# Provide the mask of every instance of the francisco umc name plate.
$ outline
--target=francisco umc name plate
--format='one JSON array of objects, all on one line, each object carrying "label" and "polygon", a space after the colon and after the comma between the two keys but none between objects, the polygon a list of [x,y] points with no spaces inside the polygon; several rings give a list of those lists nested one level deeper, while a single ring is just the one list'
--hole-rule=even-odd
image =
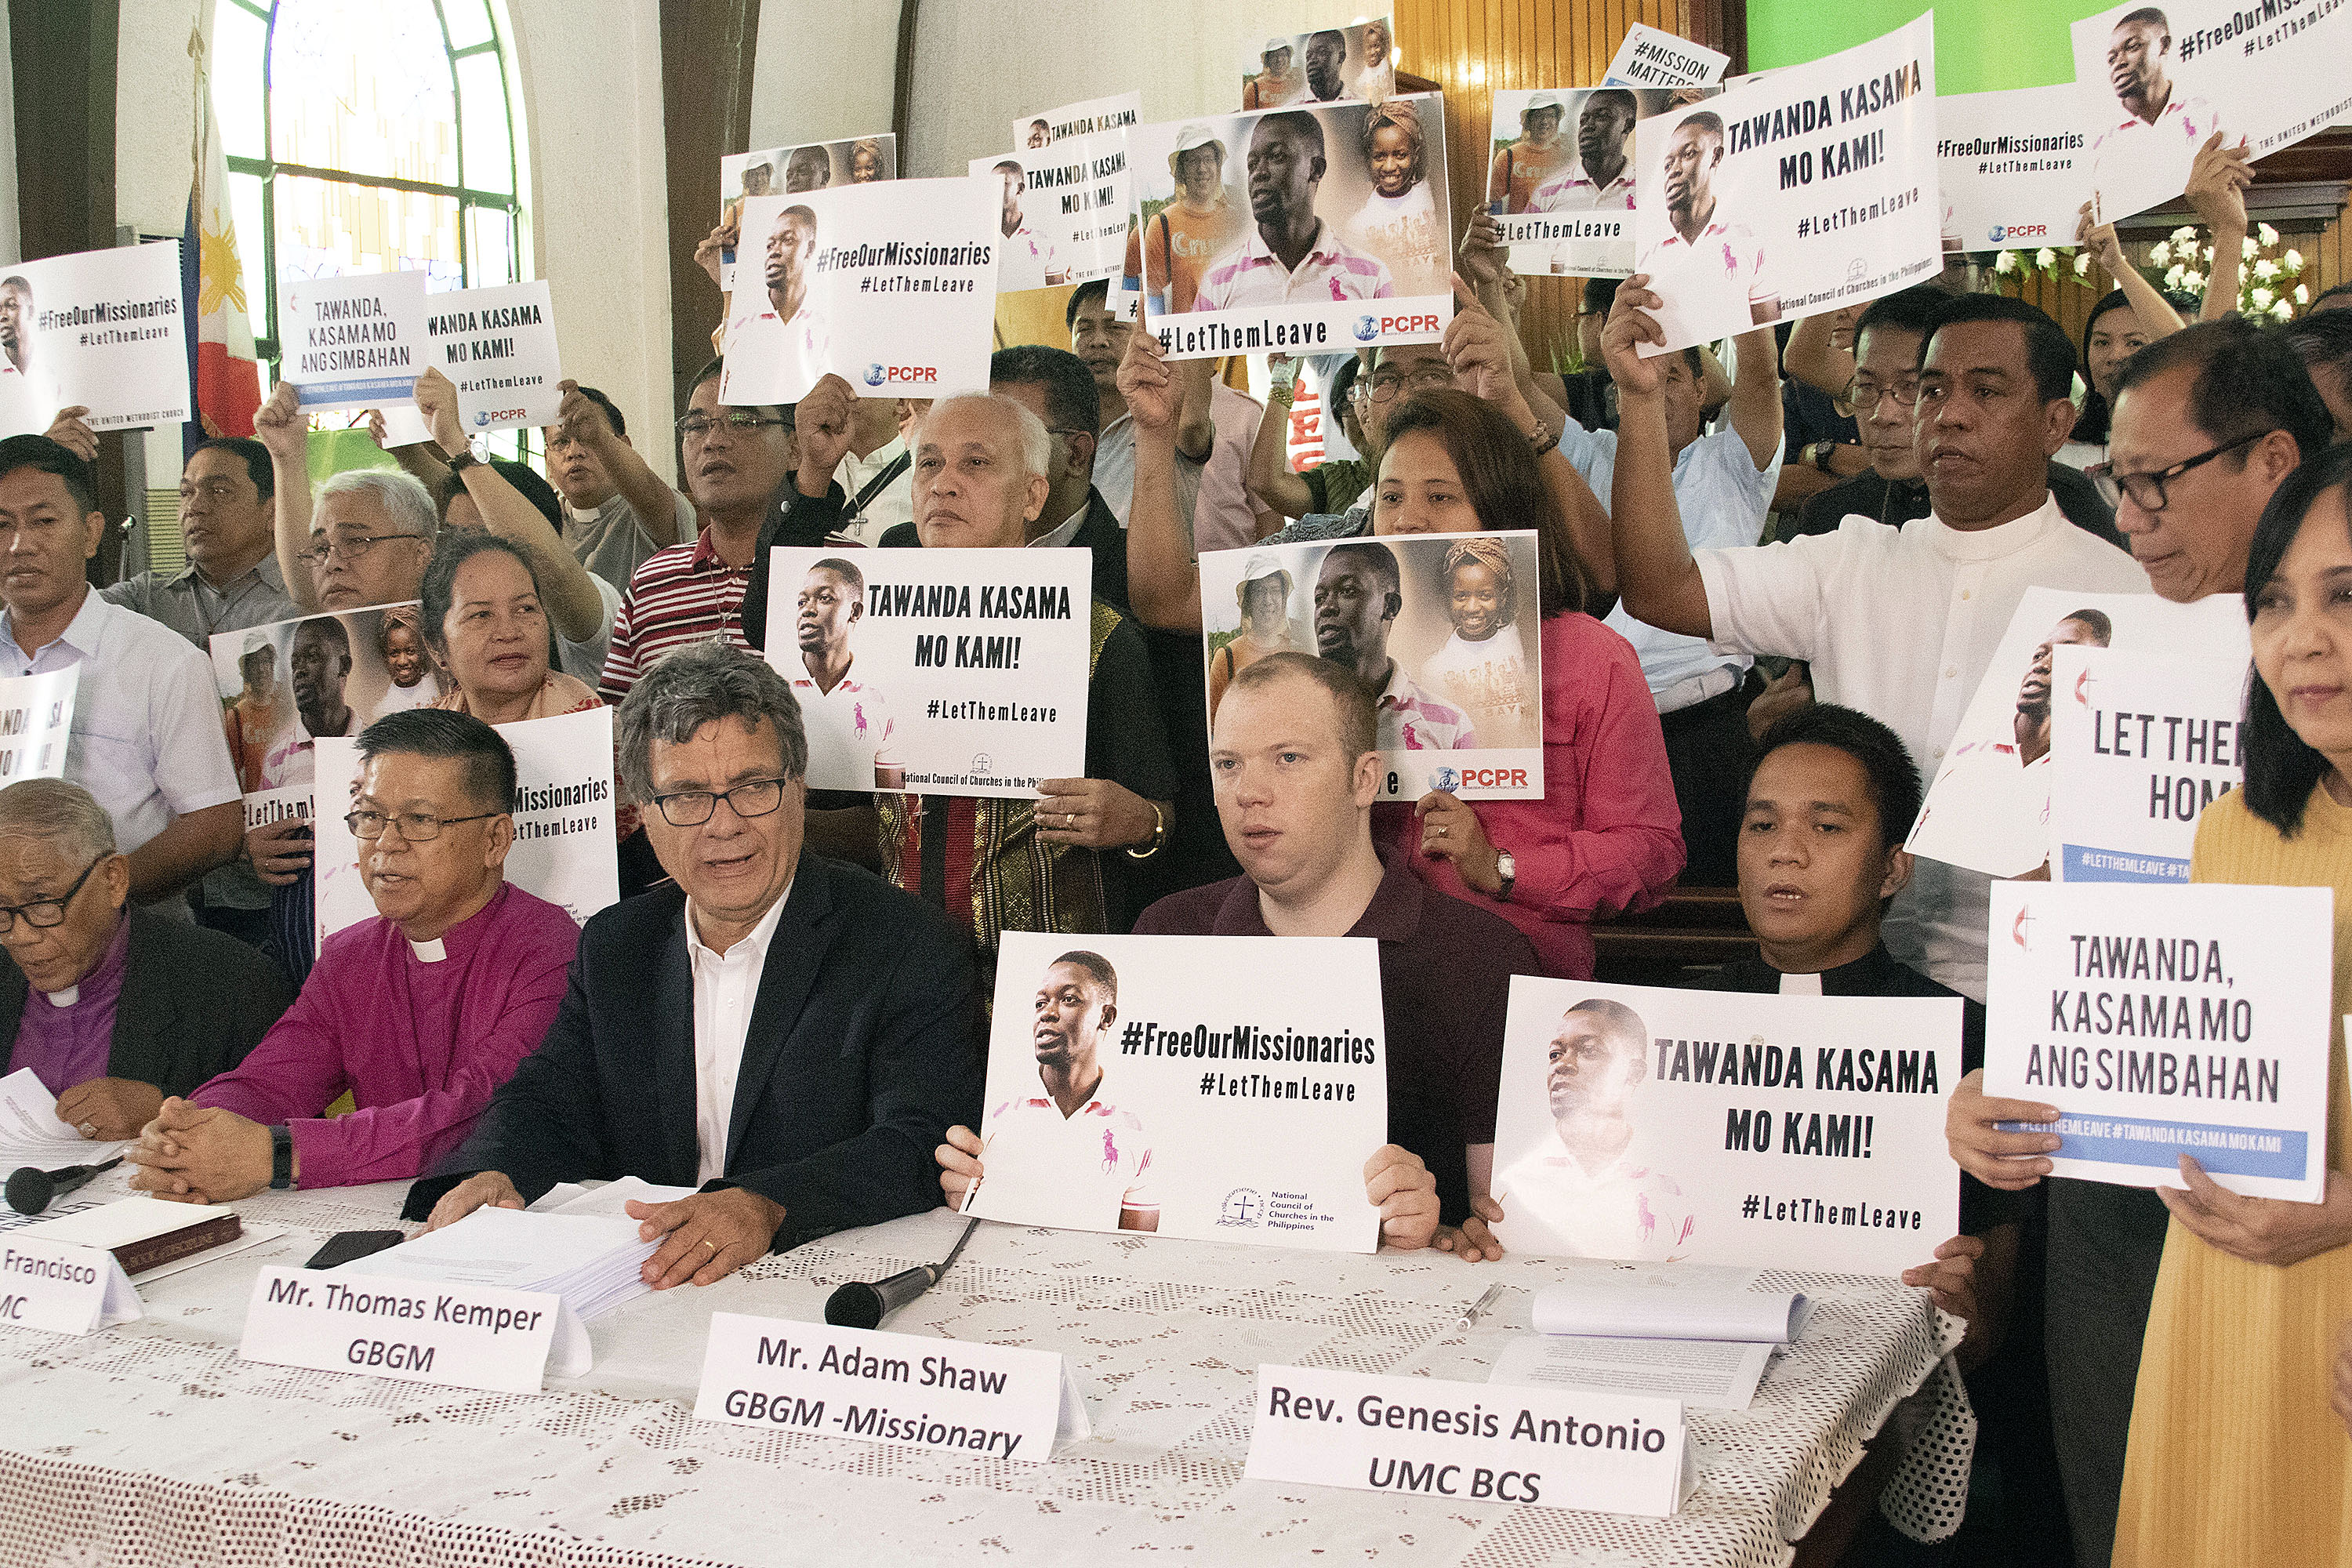
[{"label": "francisco umc name plate", "polygon": [[1366,1374],[1264,1363],[1258,1370],[1257,1406],[1244,1476],[1250,1479],[1425,1495],[1457,1501],[1486,1501],[1664,1517],[1676,1511],[1693,1482],[1681,1405],[1676,1400]]},{"label": "francisco umc name plate", "polygon": [[251,1295],[239,1357],[252,1362],[509,1393],[538,1393],[563,1305],[560,1295],[476,1284],[445,1284],[394,1277],[270,1268],[260,1270]]},{"label": "francisco umc name plate", "polygon": [[[714,1311],[695,1415],[702,1419],[843,1437],[971,1452],[1024,1462],[1045,1463],[1060,1425],[1066,1375],[1061,1355],[1031,1350]],[[1077,1407],[1076,1435],[1084,1435],[1083,1407],[1073,1397],[1066,1403]]]}]

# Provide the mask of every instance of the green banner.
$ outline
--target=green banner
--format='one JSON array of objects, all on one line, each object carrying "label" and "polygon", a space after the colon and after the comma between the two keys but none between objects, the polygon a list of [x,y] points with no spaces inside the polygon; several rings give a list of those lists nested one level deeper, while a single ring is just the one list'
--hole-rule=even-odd
[{"label": "green banner", "polygon": [[[1938,94],[1958,94],[2050,85],[2074,79],[2069,29],[2072,23],[2112,7],[2114,0],[1949,0],[1935,6],[1936,71]],[[1798,64],[1846,49],[1888,32],[1932,9],[1917,0],[1850,0],[1832,10],[1813,0],[1748,0],[1749,69],[1763,70]]]}]

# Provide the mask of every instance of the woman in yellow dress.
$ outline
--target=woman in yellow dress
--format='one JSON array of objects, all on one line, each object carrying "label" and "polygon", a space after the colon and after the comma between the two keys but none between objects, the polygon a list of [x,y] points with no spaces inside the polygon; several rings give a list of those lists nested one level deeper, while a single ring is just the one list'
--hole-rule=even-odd
[{"label": "woman in yellow dress", "polygon": [[2247,783],[2202,812],[2192,858],[2192,880],[2282,886],[2325,886],[2335,889],[2333,1043],[2329,1083],[2329,1167],[2322,1203],[2304,1204],[2237,1195],[2216,1185],[2188,1158],[2180,1162],[2189,1189],[2161,1192],[2172,1216],[2140,1362],[2115,1552],[2116,1568],[2268,1563],[2352,1567],[2352,1448],[2330,1411],[2334,1334],[2352,1307],[2352,1177],[2346,1174],[2346,1062],[2340,1019],[2352,1005],[2352,448],[2338,446],[2291,475],[2275,494],[2252,541],[2245,580],[2255,667],[2241,746]]}]

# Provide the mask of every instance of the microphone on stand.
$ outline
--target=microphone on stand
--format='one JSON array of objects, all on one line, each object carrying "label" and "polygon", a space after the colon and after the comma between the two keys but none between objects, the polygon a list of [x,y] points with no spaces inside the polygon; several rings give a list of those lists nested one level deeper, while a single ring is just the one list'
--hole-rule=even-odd
[{"label": "microphone on stand", "polygon": [[[885,1317],[915,1300],[935,1284],[954,1263],[981,1222],[977,1217],[971,1219],[952,1249],[940,1264],[914,1268],[877,1281],[846,1283],[837,1288],[825,1303],[825,1321],[830,1325],[870,1330],[877,1328]],[[15,1178],[11,1180],[11,1197],[13,1202]]]},{"label": "microphone on stand", "polygon": [[48,1172],[34,1166],[19,1167],[5,1179],[5,1194],[8,1205],[20,1215],[32,1215],[41,1214],[54,1198],[75,1190],[121,1163],[121,1155],[100,1163],[68,1166]]}]

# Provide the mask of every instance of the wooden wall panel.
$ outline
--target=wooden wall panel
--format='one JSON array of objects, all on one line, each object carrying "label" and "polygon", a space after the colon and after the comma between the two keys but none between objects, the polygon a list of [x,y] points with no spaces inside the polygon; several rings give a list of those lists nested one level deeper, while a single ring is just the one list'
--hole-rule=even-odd
[{"label": "wooden wall panel", "polygon": [[[1437,80],[1446,96],[1445,139],[1456,235],[1465,227],[1484,193],[1493,90],[1597,85],[1632,23],[1640,21],[1709,43],[1705,26],[1722,8],[1709,0],[1391,0],[1397,39],[1404,70]],[[1576,280],[1531,278],[1521,329],[1531,356],[1540,367],[1574,343]]]}]

